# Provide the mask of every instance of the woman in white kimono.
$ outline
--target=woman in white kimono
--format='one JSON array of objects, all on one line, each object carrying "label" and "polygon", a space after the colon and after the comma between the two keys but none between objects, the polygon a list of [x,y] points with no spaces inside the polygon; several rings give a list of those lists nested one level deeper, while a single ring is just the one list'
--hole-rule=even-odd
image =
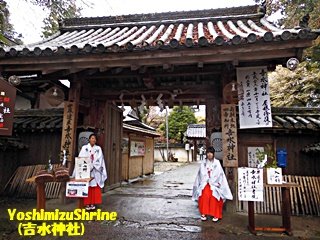
[{"label": "woman in white kimono", "polygon": [[102,197],[101,190],[104,186],[104,183],[107,178],[107,174],[106,170],[104,157],[100,146],[95,145],[97,140],[96,135],[92,133],[89,137],[89,144],[82,146],[81,150],[78,157],[87,157],[91,159],[90,170],[90,176],[94,178],[89,182],[89,188],[88,197],[84,198],[84,203],[86,206],[86,210],[93,210],[97,207],[94,206],[102,203]]},{"label": "woman in white kimono", "polygon": [[227,198],[232,201],[233,197],[229,187],[227,180],[220,163],[219,160],[215,159],[214,156],[215,151],[213,147],[209,147],[207,150],[207,159],[202,162],[199,170],[194,184],[193,189],[192,199],[198,202],[199,211],[201,215],[201,220],[207,220],[207,215],[212,216],[212,221],[216,222],[220,219],[222,219],[222,214],[223,204]]}]

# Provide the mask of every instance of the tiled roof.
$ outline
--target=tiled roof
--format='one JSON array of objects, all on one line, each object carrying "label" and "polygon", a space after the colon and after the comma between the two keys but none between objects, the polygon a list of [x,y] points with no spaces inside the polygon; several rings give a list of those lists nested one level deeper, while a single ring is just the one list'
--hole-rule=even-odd
[{"label": "tiled roof", "polygon": [[253,15],[262,16],[263,14],[257,12],[258,5],[253,5],[251,6],[244,6],[228,8],[212,9],[200,10],[182,11],[168,12],[154,13],[138,14],[126,15],[103,17],[75,18],[71,18],[63,20],[61,24],[64,28],[70,28],[79,27],[100,25],[109,24],[117,25],[118,24],[123,24],[145,22],[171,21],[175,21],[179,19],[190,19],[205,18],[209,16],[213,18],[220,18],[224,16],[240,16]]},{"label": "tiled roof", "polygon": [[4,137],[0,136],[0,149],[1,151],[5,151],[9,149],[13,149],[17,150],[27,149],[28,147],[28,145],[24,144],[21,140],[21,139],[13,137]]},{"label": "tiled roof", "polygon": [[[277,107],[273,107],[272,109],[273,129],[303,130],[307,130],[320,131],[320,108],[291,108]],[[206,128],[204,124],[189,124],[185,136],[188,138],[206,138]],[[319,146],[317,145],[314,147],[319,148]],[[246,131],[245,129],[241,131]]]},{"label": "tiled roof", "polygon": [[283,41],[308,38],[312,39],[316,38],[316,34],[311,33],[308,29],[279,29],[267,21],[262,13],[257,13],[257,6],[247,6],[234,8],[184,12],[149,14],[96,18],[69,19],[60,27],[60,32],[48,39],[37,43],[26,45],[19,45],[12,47],[0,48],[0,57],[11,56],[46,56],[66,54],[84,54],[122,51],[167,49],[197,47],[232,45],[260,42]]},{"label": "tiled roof", "polygon": [[190,138],[206,138],[206,128],[205,124],[189,124],[187,130],[185,134],[185,137]]},{"label": "tiled roof", "polygon": [[147,130],[155,134],[157,134],[156,131],[156,129],[144,123],[137,119],[133,118],[128,115],[127,116],[124,120],[123,118],[123,123],[127,125],[130,125],[132,127],[137,127],[137,129],[142,129]]},{"label": "tiled roof", "polygon": [[124,119],[123,120],[123,127],[128,130],[142,132],[153,135],[154,136],[160,136],[156,131],[156,129],[140,121],[136,110],[130,109],[128,109],[123,112]]},{"label": "tiled roof", "polygon": [[[57,108],[55,109],[50,109],[42,110],[38,109],[20,110],[15,110],[14,125],[13,131],[17,132],[51,131],[61,130],[62,126],[63,118],[63,108]],[[137,132],[142,132],[154,136],[159,136],[155,129],[135,119],[131,120],[130,119],[127,121],[124,120],[123,128],[125,129]],[[3,145],[0,141],[0,147]]]},{"label": "tiled roof", "polygon": [[280,129],[278,128],[289,129],[312,129],[318,131],[320,131],[320,108],[277,108],[273,107],[272,110],[273,128]]},{"label": "tiled roof", "polygon": [[14,119],[13,131],[17,132],[21,131],[25,132],[44,131],[48,131],[61,130],[62,126],[63,118],[63,108],[52,109],[42,110],[37,109],[21,110],[15,110]]},{"label": "tiled roof", "polygon": [[123,127],[125,131],[126,130],[137,132],[144,133],[155,137],[159,137],[161,135],[159,134],[154,130],[156,129],[152,129],[140,127],[133,125],[125,123],[123,123]]}]

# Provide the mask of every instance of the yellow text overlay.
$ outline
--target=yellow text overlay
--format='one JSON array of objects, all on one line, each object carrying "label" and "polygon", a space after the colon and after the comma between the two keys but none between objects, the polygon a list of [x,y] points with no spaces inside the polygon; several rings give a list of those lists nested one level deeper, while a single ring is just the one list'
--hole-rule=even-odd
[{"label": "yellow text overlay", "polygon": [[42,222],[40,225],[31,222],[26,222],[28,223],[20,223],[18,227],[18,231],[21,236],[33,236],[37,235],[44,236],[48,235],[57,236],[65,236],[63,235],[72,236],[79,236],[84,235],[85,228],[83,223],[75,222],[63,222],[48,224],[46,222]]},{"label": "yellow text overlay", "polygon": [[[99,210],[92,212],[88,212],[84,209],[76,209],[70,212],[64,211],[60,211],[58,208],[53,211],[45,211],[42,209],[38,212],[35,208],[31,211],[23,212],[16,209],[8,209],[9,221],[19,221],[18,231],[21,236],[33,236],[37,235],[44,236],[48,235],[57,236],[80,236],[84,234],[85,228],[84,223],[76,221],[90,221],[94,220],[99,221],[115,221],[117,218],[117,212],[107,212]],[[50,221],[50,223],[46,223],[45,221]],[[35,221],[42,221],[38,223]]]},{"label": "yellow text overlay", "polygon": [[99,209],[94,212],[88,212],[84,209],[76,209],[72,212],[60,211],[59,209],[55,209],[55,211],[49,212],[43,210],[37,211],[35,208],[31,211],[25,212],[17,211],[17,209],[8,209],[9,219],[12,221],[16,220],[19,221],[81,221],[79,220],[87,221],[96,220],[101,221],[105,220],[110,221],[115,221],[117,217],[117,212],[104,212]]}]

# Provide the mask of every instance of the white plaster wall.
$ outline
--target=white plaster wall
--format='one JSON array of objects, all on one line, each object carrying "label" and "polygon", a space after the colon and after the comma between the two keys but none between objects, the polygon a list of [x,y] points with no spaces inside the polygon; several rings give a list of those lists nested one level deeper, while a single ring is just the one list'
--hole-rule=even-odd
[{"label": "white plaster wall", "polygon": [[[189,160],[191,163],[192,157],[191,149],[190,151],[187,151],[183,148],[169,148],[169,152],[171,152],[174,154],[175,158],[178,158],[178,162],[187,162],[188,160],[188,152],[189,154]],[[154,153],[154,157],[155,161],[163,161],[162,156],[161,156],[159,148],[155,148]],[[164,150],[165,156],[166,158],[167,156],[167,152],[166,148],[164,149],[161,149],[162,152]]]}]

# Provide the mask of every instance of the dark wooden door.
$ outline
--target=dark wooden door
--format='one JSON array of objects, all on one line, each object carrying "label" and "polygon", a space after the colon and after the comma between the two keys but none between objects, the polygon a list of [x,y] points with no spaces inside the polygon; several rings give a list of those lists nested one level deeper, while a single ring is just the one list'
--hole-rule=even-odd
[{"label": "dark wooden door", "polygon": [[108,177],[105,188],[107,189],[111,189],[120,185],[121,179],[122,168],[121,164],[122,160],[121,149],[122,129],[123,115],[121,110],[115,106],[106,103],[105,122],[105,140],[104,147],[106,164]]}]

